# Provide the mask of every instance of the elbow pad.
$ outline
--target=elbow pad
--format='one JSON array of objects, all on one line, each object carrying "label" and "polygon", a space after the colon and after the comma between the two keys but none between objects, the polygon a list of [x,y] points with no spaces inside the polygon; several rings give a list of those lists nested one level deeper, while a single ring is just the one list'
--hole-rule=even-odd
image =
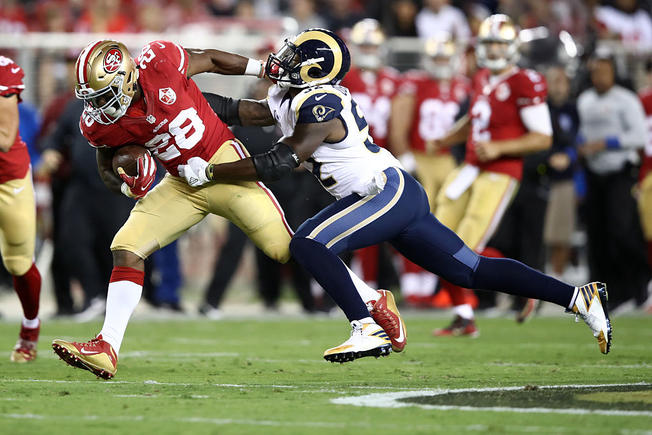
[{"label": "elbow pad", "polygon": [[241,121],[239,115],[239,104],[241,100],[210,93],[203,93],[202,95],[204,96],[212,109],[218,116],[221,120],[229,126],[234,125],[241,125]]},{"label": "elbow pad", "polygon": [[272,181],[276,181],[291,173],[293,169],[299,166],[299,159],[290,146],[279,141],[270,151],[252,156],[254,166],[259,179],[265,182]]}]

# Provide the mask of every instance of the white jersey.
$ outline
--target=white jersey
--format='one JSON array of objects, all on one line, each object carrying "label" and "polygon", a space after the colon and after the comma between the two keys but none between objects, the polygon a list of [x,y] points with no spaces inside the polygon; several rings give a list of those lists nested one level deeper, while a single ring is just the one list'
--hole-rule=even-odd
[{"label": "white jersey", "polygon": [[400,162],[386,150],[374,144],[369,132],[369,128],[362,112],[345,87],[328,85],[313,87],[304,90],[291,99],[287,89],[277,85],[271,87],[268,94],[268,105],[284,136],[292,136],[297,123],[312,123],[325,122],[338,117],[343,123],[347,134],[341,141],[333,143],[323,142],[307,160],[301,164],[315,175],[326,190],[338,199],[356,193],[363,196],[378,192],[382,187],[381,174],[386,169],[393,166],[401,168]]}]

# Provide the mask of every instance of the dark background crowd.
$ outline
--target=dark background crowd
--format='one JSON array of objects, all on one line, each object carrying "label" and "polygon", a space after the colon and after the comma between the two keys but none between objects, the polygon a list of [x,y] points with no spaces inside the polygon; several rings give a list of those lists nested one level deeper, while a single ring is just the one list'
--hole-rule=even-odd
[{"label": "dark background crowd", "polygon": [[[648,105],[642,127],[650,137],[641,137],[635,152],[623,156],[591,148],[593,128],[582,122],[598,115],[590,104],[582,104],[593,89],[617,87],[630,94],[645,96],[652,84],[652,0],[138,0],[6,0],[0,1],[0,35],[38,35],[47,40],[47,33],[150,34],[154,40],[167,34],[228,34],[236,30],[258,37],[258,47],[242,47],[242,51],[264,58],[280,36],[311,27],[326,27],[346,37],[349,29],[362,18],[377,18],[387,36],[385,61],[401,71],[419,67],[420,40],[446,32],[469,57],[465,73],[471,74],[473,41],[481,21],[492,13],[506,13],[524,30],[521,64],[544,73],[549,83],[549,101],[554,130],[553,149],[527,158],[522,186],[491,245],[504,254],[573,282],[598,279],[610,283],[613,302],[620,310],[647,309],[652,234],[645,231],[645,184],[640,168],[646,161],[644,147],[652,148],[652,104]],[[49,50],[45,42],[26,57],[19,46],[0,43],[1,52],[19,61],[28,74],[26,85],[33,88],[21,107],[20,134],[29,145],[35,176],[41,248],[37,257],[48,263],[57,313],[86,321],[102,314],[111,261],[108,245],[134,204],[131,199],[108,192],[97,175],[94,151],[79,133],[78,120],[83,107],[71,91],[74,80],[72,68],[80,47]],[[150,258],[146,299],[155,307],[179,313],[184,310],[179,290],[194,286],[207,288],[198,305],[200,314],[219,319],[222,297],[236,275],[254,280],[264,307],[276,309],[284,282],[292,282],[304,312],[328,311],[330,304],[304,271],[292,264],[280,267],[258,253],[238,269],[247,241],[234,225],[217,231],[209,223]],[[270,186],[281,202],[294,228],[331,200],[308,174],[298,172],[289,180]],[[279,134],[273,129],[235,132],[252,152],[263,151]],[[263,98],[267,90],[259,84],[245,90],[248,97]],[[189,260],[188,244],[200,245],[201,260]],[[496,300],[480,295],[481,308],[494,307]],[[391,286],[399,285],[395,273],[388,273],[385,282]],[[447,307],[441,301],[428,306]]]}]

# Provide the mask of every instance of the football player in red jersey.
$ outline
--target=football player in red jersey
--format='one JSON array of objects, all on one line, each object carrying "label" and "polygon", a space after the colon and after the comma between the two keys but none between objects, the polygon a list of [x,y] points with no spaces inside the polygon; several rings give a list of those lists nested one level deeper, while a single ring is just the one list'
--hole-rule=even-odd
[{"label": "football player in red jersey", "polygon": [[[640,172],[640,184],[639,211],[644,235],[647,243],[648,255],[648,261],[652,269],[652,60],[649,60],[647,66],[647,87],[640,92],[640,97],[646,116],[648,131],[648,140],[645,146],[642,166]],[[652,313],[652,301],[649,296],[648,301],[648,312]]]},{"label": "football player in red jersey", "polygon": [[[349,38],[352,60],[352,65],[348,73],[343,79],[341,84],[349,89],[353,98],[357,102],[369,125],[369,132],[376,144],[384,148],[388,148],[390,117],[392,110],[392,103],[400,85],[401,77],[398,71],[384,64],[385,58],[383,45],[386,39],[385,35],[378,21],[369,17],[358,22],[352,27]],[[362,269],[362,276],[369,286],[375,288],[378,283],[379,260],[381,254],[379,245],[375,245],[357,250],[354,254],[359,261]],[[414,159],[401,162],[408,167],[414,168]],[[407,158],[412,157],[406,153]]]},{"label": "football player in red jersey", "polygon": [[23,71],[12,59],[0,55],[0,125],[0,251],[5,268],[13,277],[13,285],[22,305],[23,317],[18,341],[11,354],[11,362],[27,362],[36,359],[40,322],[38,315],[41,284],[41,276],[33,261],[35,245],[36,225],[36,213],[29,154],[26,145],[22,140],[19,133],[19,123],[18,104],[21,100],[20,94],[24,90]]},{"label": "football player in red jersey", "polygon": [[[465,163],[450,174],[438,195],[435,214],[442,223],[456,232],[474,251],[481,252],[497,227],[517,189],[522,173],[522,156],[528,153],[544,150],[551,146],[552,134],[550,115],[546,102],[547,87],[544,78],[535,71],[517,68],[516,63],[518,52],[518,30],[509,17],[498,13],[485,19],[479,29],[476,53],[480,69],[473,78],[470,111],[444,137],[434,140],[432,147],[443,148],[467,139]],[[466,301],[463,288],[448,284],[456,317],[448,327],[434,331],[434,335],[478,335],[472,308]]]},{"label": "football player in red jersey", "polygon": [[[406,76],[408,80],[402,84],[392,106],[391,144],[396,154],[402,155],[412,153],[416,162],[416,174],[425,190],[434,213],[436,196],[447,176],[456,167],[456,162],[448,148],[432,149],[432,141],[442,137],[451,129],[460,113],[461,107],[467,100],[470,89],[470,80],[458,73],[459,58],[455,44],[450,38],[432,38],[425,42],[423,58],[423,70],[408,72]],[[405,259],[403,273],[401,277],[401,290],[407,301],[414,305],[430,304],[437,277]]]},{"label": "football player in red jersey", "polygon": [[[96,147],[99,173],[107,186],[128,196],[139,199],[126,222],[115,236],[111,246],[113,252],[114,266],[108,288],[105,323],[97,337],[85,343],[54,340],[53,347],[56,353],[70,365],[88,370],[101,377],[110,378],[115,374],[118,354],[128,321],[140,298],[144,276],[144,259],[161,247],[170,243],[209,213],[217,214],[235,222],[269,257],[284,263],[290,258],[289,243],[292,234],[274,197],[262,183],[252,182],[210,185],[199,188],[190,187],[179,172],[178,168],[194,156],[213,162],[228,162],[246,158],[248,153],[210,107],[191,77],[196,74],[206,72],[263,76],[262,62],[221,51],[185,49],[170,41],[154,41],[145,46],[134,60],[122,43],[110,40],[92,42],[80,53],[76,67],[76,96],[86,102],[80,122],[81,131],[92,146]],[[119,168],[120,177],[112,171],[112,158],[116,149],[127,144],[142,144],[152,153],[138,160],[139,172],[131,177]],[[168,173],[161,183],[148,193],[155,175],[154,155],[164,165]]]}]

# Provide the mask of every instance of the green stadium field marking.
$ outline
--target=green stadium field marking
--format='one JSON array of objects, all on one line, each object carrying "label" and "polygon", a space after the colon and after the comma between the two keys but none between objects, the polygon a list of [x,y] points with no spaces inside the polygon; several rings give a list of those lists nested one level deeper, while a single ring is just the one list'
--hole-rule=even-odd
[{"label": "green stadium field marking", "polygon": [[[421,424],[412,425],[408,424],[393,424],[385,421],[371,422],[344,422],[340,423],[319,421],[294,421],[272,420],[238,419],[210,418],[196,417],[174,418],[166,418],[161,416],[149,417],[140,415],[128,416],[114,415],[110,416],[100,415],[49,415],[28,413],[24,414],[7,413],[0,415],[0,420],[76,421],[88,421],[107,422],[113,424],[117,422],[146,422],[150,421],[174,423],[183,423],[204,424],[218,426],[235,425],[273,427],[294,427],[348,429],[355,427],[363,429],[377,428],[384,430],[399,431],[403,433],[417,431],[445,431],[451,433],[486,431],[490,429],[488,425],[480,424],[465,425]],[[548,433],[574,432],[568,428],[547,426],[502,426],[506,430],[511,432]]]},{"label": "green stadium field marking", "polygon": [[348,396],[331,399],[331,403],[343,405],[350,405],[364,407],[399,408],[404,407],[419,407],[423,409],[447,411],[455,410],[464,411],[505,412],[555,414],[593,414],[613,416],[641,416],[652,417],[652,411],[640,410],[564,408],[493,406],[447,405],[436,405],[421,403],[415,403],[416,400],[456,393],[473,393],[519,391],[531,390],[574,389],[582,389],[620,387],[652,387],[651,383],[641,382],[640,383],[618,384],[606,384],[584,385],[575,384],[567,385],[551,385],[531,387],[524,386],[512,387],[480,388],[448,389],[436,389],[405,391],[381,393],[375,393],[362,396]]},{"label": "green stadium field marking", "polygon": [[[113,380],[109,381],[89,380],[65,380],[43,379],[4,379],[0,378],[0,384],[5,383],[44,383],[67,384],[89,384],[116,385],[144,385],[177,386],[183,387],[192,386],[207,386],[208,384],[199,382],[193,383],[184,383],[160,382],[155,380],[133,381],[117,381]],[[268,384],[209,384],[219,388],[280,388],[295,389],[299,386],[290,385]],[[385,386],[360,386],[350,385],[345,388],[356,390],[401,390],[412,391],[415,389],[407,387]],[[337,390],[326,388],[317,387],[313,390],[303,390],[300,392],[312,392],[316,393],[329,392],[341,393],[342,386]],[[315,384],[327,384],[330,382],[315,382]]]}]

